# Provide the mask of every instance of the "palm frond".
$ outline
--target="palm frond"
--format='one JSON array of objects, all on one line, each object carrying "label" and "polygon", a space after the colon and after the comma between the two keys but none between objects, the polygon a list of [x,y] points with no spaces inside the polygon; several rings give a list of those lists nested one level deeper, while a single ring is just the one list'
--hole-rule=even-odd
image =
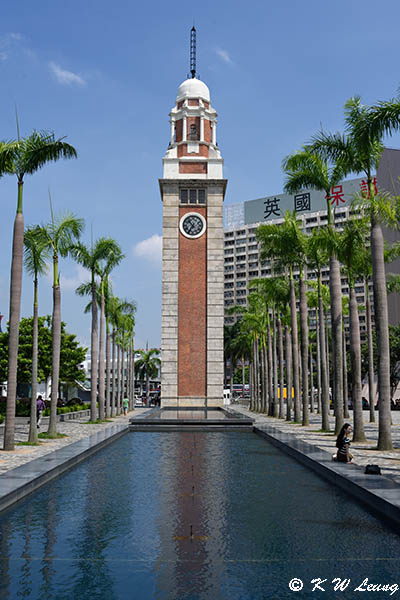
[{"label": "palm frond", "polygon": [[77,152],[75,148],[64,141],[65,137],[56,139],[53,132],[40,131],[34,131],[31,135],[22,140],[23,146],[23,151],[21,154],[21,159],[20,168],[22,173],[27,174],[32,174],[42,167],[48,162],[55,162],[62,158],[64,159],[77,158]]},{"label": "palm frond", "polygon": [[42,275],[46,273],[47,269],[47,262],[50,258],[50,254],[43,228],[39,226],[31,226],[26,228],[24,235],[24,265],[26,270],[32,277],[36,279],[38,275]]}]

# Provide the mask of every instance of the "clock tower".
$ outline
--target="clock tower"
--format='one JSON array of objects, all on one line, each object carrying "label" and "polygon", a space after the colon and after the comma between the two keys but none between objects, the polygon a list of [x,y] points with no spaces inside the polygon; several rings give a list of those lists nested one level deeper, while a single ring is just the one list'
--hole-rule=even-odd
[{"label": "clock tower", "polygon": [[163,160],[163,178],[159,180],[163,209],[162,302],[162,344],[161,399],[162,406],[191,407],[223,406],[223,380],[224,372],[223,339],[224,306],[223,239],[223,202],[227,181],[223,176],[223,161],[216,140],[217,114],[211,104],[209,88],[196,75],[196,31],[194,26],[191,31],[191,76],[179,86],[175,105],[169,114],[171,129],[170,142]]}]

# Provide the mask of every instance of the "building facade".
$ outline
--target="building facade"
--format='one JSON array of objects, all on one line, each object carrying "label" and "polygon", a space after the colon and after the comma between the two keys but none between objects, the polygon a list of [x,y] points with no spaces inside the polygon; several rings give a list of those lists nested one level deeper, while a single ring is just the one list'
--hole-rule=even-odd
[{"label": "building facade", "polygon": [[[278,194],[224,207],[224,287],[225,325],[232,325],[238,317],[226,313],[228,308],[236,305],[248,307],[248,284],[255,278],[270,277],[272,273],[271,261],[261,262],[259,255],[260,249],[255,233],[259,223],[282,223],[286,210],[295,211],[304,232],[309,235],[313,229],[327,224],[326,200],[323,193],[304,189],[297,194]],[[352,200],[356,192],[367,192],[366,180],[362,177],[342,182],[331,190],[331,203],[334,214],[334,226],[340,232],[345,222],[359,213],[356,207],[352,207]],[[385,149],[374,182],[377,189],[399,194],[400,150]],[[361,341],[366,340],[365,290],[364,282],[361,278],[355,285],[356,298],[361,307],[359,316]],[[392,294],[388,299],[390,324],[397,324],[400,320],[400,302],[397,294]],[[399,240],[398,232],[384,230],[385,238],[389,244]],[[400,274],[400,259],[387,266],[387,272]],[[322,283],[329,286],[329,264],[322,272]],[[347,277],[342,276],[342,294],[347,296],[349,292]],[[316,274],[309,268],[305,273],[306,280],[316,280]],[[310,309],[309,314],[311,328],[315,327],[316,312]],[[343,320],[346,333],[349,329],[349,317],[344,315]],[[368,284],[373,314],[372,280]],[[294,277],[298,278],[299,272],[295,270]]]},{"label": "building facade", "polygon": [[171,136],[169,145],[163,160],[163,178],[159,180],[163,209],[162,292],[162,370],[161,374],[162,406],[221,406],[223,402],[223,334],[224,305],[223,290],[223,201],[227,182],[223,177],[223,161],[216,140],[217,113],[211,105],[209,88],[192,74],[192,78],[187,79],[179,86],[175,105],[170,113]]}]

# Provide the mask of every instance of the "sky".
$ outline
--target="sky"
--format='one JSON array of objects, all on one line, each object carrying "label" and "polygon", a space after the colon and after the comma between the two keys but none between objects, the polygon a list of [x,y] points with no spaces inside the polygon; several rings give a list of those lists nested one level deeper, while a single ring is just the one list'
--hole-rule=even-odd
[{"label": "sky", "polygon": [[[168,145],[170,132],[168,113],[175,103],[177,88],[189,73],[189,33],[194,22],[197,30],[197,73],[210,89],[212,104],[218,113],[217,139],[225,161],[224,174],[228,181],[225,203],[235,203],[282,192],[284,177],[281,168],[282,158],[297,149],[322,127],[328,131],[343,131],[343,105],[348,98],[359,93],[366,105],[394,97],[399,89],[398,49],[400,10],[399,0],[336,0],[332,2],[317,0],[246,1],[204,0],[200,3],[153,1],[146,2],[90,0],[16,0],[3,4],[0,26],[0,141],[16,138],[16,109],[22,137],[35,130],[53,131],[57,138],[62,136],[78,150],[78,159],[47,164],[42,170],[24,180],[25,225],[49,222],[49,190],[57,216],[69,211],[85,220],[84,242],[90,244],[91,238],[110,236],[120,243],[126,258],[112,274],[113,292],[117,297],[136,300],[136,347],[159,347],[161,323],[161,233],[162,211],[158,180],[162,175],[162,158]],[[16,207],[17,188],[14,176],[0,178],[0,312],[8,319],[12,230]],[[61,260],[62,320],[86,347],[90,342],[90,316],[83,313],[86,301],[75,294],[76,287],[87,279],[87,273],[70,259]],[[39,314],[51,314],[52,300],[50,272],[40,280]],[[24,274],[21,316],[32,315],[32,281]],[[389,147],[400,147],[400,134],[387,141]]]}]

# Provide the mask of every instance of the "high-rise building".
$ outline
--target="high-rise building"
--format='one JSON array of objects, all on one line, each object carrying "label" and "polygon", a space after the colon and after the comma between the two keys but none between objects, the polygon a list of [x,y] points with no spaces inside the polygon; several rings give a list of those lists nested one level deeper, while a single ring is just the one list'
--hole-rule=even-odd
[{"label": "high-rise building", "polygon": [[[260,249],[255,233],[259,223],[282,223],[286,210],[295,211],[304,232],[309,234],[314,227],[319,227],[327,224],[326,194],[312,190],[303,190],[296,194],[277,194],[224,207],[224,288],[225,324],[232,325],[238,317],[227,313],[227,309],[235,305],[248,307],[248,284],[255,278],[269,277],[273,274],[271,261],[262,262],[259,255]],[[366,180],[362,177],[341,182],[331,190],[331,204],[334,211],[334,225],[337,230],[341,231],[345,222],[360,213],[351,203],[356,192],[367,192]],[[377,189],[392,193],[399,194],[400,150],[385,149],[374,183]],[[355,287],[356,298],[361,307],[360,314],[360,325],[361,341],[365,341],[366,331],[366,317],[363,308],[365,301],[364,281],[360,278]],[[393,294],[388,298],[390,323],[394,324],[400,322],[400,303],[397,295]],[[384,229],[384,235],[389,244],[399,239],[398,233]],[[386,267],[390,273],[400,273],[400,259]],[[342,293],[347,296],[349,292],[347,278],[342,275]],[[329,265],[322,272],[322,280],[324,284],[329,285]],[[308,280],[316,280],[316,275],[311,269],[307,269],[305,275]],[[310,327],[315,326],[315,311],[310,310]],[[343,320],[346,333],[349,328],[349,317],[344,315]],[[369,290],[373,306],[372,281],[369,281]],[[294,276],[298,279],[298,271],[294,270]]]}]

